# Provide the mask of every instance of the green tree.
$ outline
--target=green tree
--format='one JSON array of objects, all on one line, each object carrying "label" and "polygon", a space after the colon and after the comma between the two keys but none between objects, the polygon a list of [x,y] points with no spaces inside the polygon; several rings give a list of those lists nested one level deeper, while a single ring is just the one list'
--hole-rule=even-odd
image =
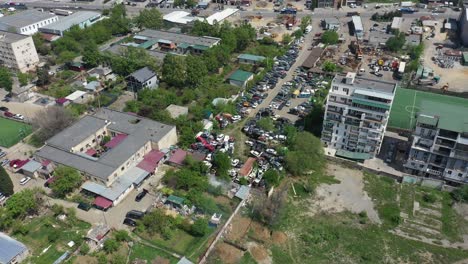
[{"label": "green tree", "polygon": [[10,196],[14,194],[13,184],[8,174],[4,168],[0,166],[0,193],[2,193],[6,195],[6,196]]},{"label": "green tree", "polygon": [[418,45],[414,45],[410,46],[409,51],[410,58],[413,60],[419,60],[424,51],[424,45],[425,44],[421,43]]},{"label": "green tree", "polygon": [[170,216],[165,214],[164,210],[160,209],[155,209],[149,213],[144,216],[142,220],[142,223],[145,228],[145,230],[151,234],[160,234],[163,238],[168,239],[172,237],[172,231],[175,227],[174,218]]},{"label": "green tree", "polygon": [[58,230],[52,229],[52,231],[48,234],[47,238],[50,243],[53,243],[57,241],[60,236],[60,234]]},{"label": "green tree", "polygon": [[187,76],[186,81],[188,85],[192,85],[192,86],[196,85],[200,82],[202,78],[208,74],[208,71],[206,66],[203,60],[202,60],[197,55],[197,57],[190,55],[189,54],[186,58],[186,62]]},{"label": "green tree", "polygon": [[321,144],[320,139],[311,134],[307,132],[300,132],[297,137],[295,141],[291,147],[285,158],[285,164],[287,169],[291,174],[296,175],[302,175],[310,173],[322,169],[325,162],[322,143]]},{"label": "green tree", "polygon": [[327,60],[327,61],[324,62],[322,66],[322,70],[326,72],[335,72],[337,70],[337,66],[336,64],[332,62]]},{"label": "green tree", "polygon": [[270,169],[265,172],[263,177],[269,186],[273,187],[274,186],[278,186],[281,181],[281,176],[278,171],[273,169]]},{"label": "green tree", "polygon": [[191,228],[191,234],[195,236],[199,236],[199,237],[203,236],[208,233],[209,229],[208,224],[208,220],[204,218],[197,218],[199,219],[195,220]]},{"label": "green tree", "polygon": [[262,129],[266,131],[272,131],[274,128],[273,120],[269,117],[263,117],[265,118],[261,118],[257,123],[257,126]]},{"label": "green tree", "polygon": [[41,34],[39,32],[35,34],[32,37],[34,44],[35,47],[38,53],[44,56],[49,54],[50,52],[50,48],[45,42]]},{"label": "green tree", "polygon": [[7,92],[11,92],[13,85],[12,75],[10,71],[6,68],[4,67],[0,67],[0,88],[2,88],[6,90]]},{"label": "green tree", "polygon": [[58,55],[57,62],[60,63],[65,63],[72,62],[75,57],[77,57],[78,53],[74,53],[76,52],[65,50],[67,51],[64,51],[59,54]]},{"label": "green tree", "polygon": [[30,77],[29,74],[25,73],[18,72],[17,75],[18,80],[20,84],[20,86],[24,86],[28,84],[29,82]]},{"label": "green tree", "polygon": [[213,164],[216,169],[217,175],[223,178],[229,178],[228,173],[228,171],[231,167],[231,160],[228,154],[218,151],[214,154],[214,157]]},{"label": "green tree", "polygon": [[149,8],[151,9],[144,9],[140,11],[138,16],[134,18],[134,21],[138,27],[143,28],[155,29],[159,29],[163,27],[163,17],[161,13],[158,9],[154,8]]},{"label": "green tree", "polygon": [[397,32],[399,31],[395,32],[395,36],[389,38],[386,43],[386,46],[390,51],[395,52],[402,49],[405,44],[405,34],[402,32]]},{"label": "green tree", "polygon": [[163,61],[162,76],[163,80],[169,84],[179,88],[182,88],[185,83],[187,79],[187,65],[184,57],[176,55],[171,54],[167,54]]},{"label": "green tree", "polygon": [[282,38],[282,44],[285,45],[289,44],[292,40],[292,38],[290,34],[284,34]]},{"label": "green tree", "polygon": [[80,248],[80,254],[85,255],[87,255],[89,253],[90,249],[89,245],[87,243],[83,243]]},{"label": "green tree", "polygon": [[88,43],[84,49],[82,56],[82,61],[89,67],[94,67],[98,66],[101,61],[101,56],[98,47],[95,43],[91,41],[91,42]]},{"label": "green tree", "polygon": [[35,189],[23,189],[23,190],[14,194],[6,201],[6,205],[7,213],[13,218],[17,218],[19,219],[24,217],[28,214],[37,212],[40,204],[38,199],[36,195],[41,193]]},{"label": "green tree", "polygon": [[301,32],[305,32],[306,28],[311,24],[312,17],[309,15],[305,16],[301,18],[300,29],[303,31]]},{"label": "green tree", "polygon": [[324,44],[330,45],[337,44],[339,40],[339,36],[338,33],[332,30],[326,30],[322,35],[321,39]]},{"label": "green tree", "polygon": [[324,107],[320,104],[316,104],[314,108],[312,110],[305,118],[304,122],[305,126],[305,130],[310,132],[317,137],[320,137],[322,129],[324,113]]},{"label": "green tree", "polygon": [[36,85],[41,86],[42,86],[46,85],[50,83],[49,68],[47,67],[42,67],[37,69],[37,78]]},{"label": "green tree", "polygon": [[122,242],[126,242],[131,241],[131,237],[130,236],[126,230],[118,230],[114,232],[114,236],[117,241]]},{"label": "green tree", "polygon": [[110,253],[117,251],[120,245],[119,244],[115,239],[107,239],[104,243],[103,248],[105,252],[109,254]]},{"label": "green tree", "polygon": [[68,193],[72,192],[75,188],[79,187],[82,181],[82,177],[78,171],[72,168],[64,166],[60,166],[55,169],[54,173],[55,181],[51,184],[51,188],[55,195],[59,197],[65,197]]},{"label": "green tree", "polygon": [[299,29],[293,32],[293,34],[294,38],[297,39],[301,38],[304,34],[302,30],[300,29]]}]

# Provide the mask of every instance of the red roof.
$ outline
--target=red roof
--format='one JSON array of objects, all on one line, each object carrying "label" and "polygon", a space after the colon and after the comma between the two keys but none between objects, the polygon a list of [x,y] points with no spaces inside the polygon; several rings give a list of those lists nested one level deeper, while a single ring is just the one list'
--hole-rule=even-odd
[{"label": "red roof", "polygon": [[41,164],[43,166],[47,166],[52,162],[48,160],[47,160],[43,160]]},{"label": "red roof", "polygon": [[56,178],[55,177],[51,177],[47,179],[46,183],[49,184],[53,183],[54,182]]},{"label": "red roof", "polygon": [[16,159],[11,161],[10,162],[10,167],[12,167],[16,169],[18,169],[25,165],[25,164],[29,162],[29,159],[23,160]]},{"label": "red roof", "polygon": [[84,153],[92,157],[93,156],[97,154],[96,150],[92,148],[89,149]]},{"label": "red roof", "polygon": [[120,144],[127,136],[126,134],[118,134],[108,142],[105,145],[105,147],[109,148],[113,148]]},{"label": "red roof", "polygon": [[168,161],[175,164],[179,165],[183,165],[184,160],[187,155],[187,152],[181,149],[177,149],[172,152],[171,156]]},{"label": "red roof", "polygon": [[59,98],[55,100],[57,104],[63,105],[64,104],[68,101],[70,101],[68,99],[64,98]]},{"label": "red roof", "polygon": [[97,196],[94,201],[94,205],[95,205],[104,209],[106,209],[112,206],[112,201],[109,200],[103,197],[99,196]]},{"label": "red roof", "polygon": [[142,161],[136,166],[150,173],[154,172],[156,168],[161,160],[165,155],[164,153],[160,151],[153,150],[149,152],[149,153],[145,155],[143,161]]},{"label": "red roof", "polygon": [[239,171],[239,174],[244,177],[248,176],[252,171],[254,163],[256,160],[255,158],[249,157],[248,159]]}]

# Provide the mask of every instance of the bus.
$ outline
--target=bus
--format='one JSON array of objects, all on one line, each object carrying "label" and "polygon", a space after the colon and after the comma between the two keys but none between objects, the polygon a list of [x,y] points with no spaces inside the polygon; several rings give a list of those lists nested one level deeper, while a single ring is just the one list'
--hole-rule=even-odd
[{"label": "bus", "polygon": [[74,13],[71,11],[60,9],[55,9],[54,8],[53,13],[57,15],[68,16]]}]

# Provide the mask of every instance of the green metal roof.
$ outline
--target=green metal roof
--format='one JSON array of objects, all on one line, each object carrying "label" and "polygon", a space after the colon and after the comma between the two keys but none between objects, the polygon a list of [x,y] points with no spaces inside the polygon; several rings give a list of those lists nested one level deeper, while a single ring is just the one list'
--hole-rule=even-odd
[{"label": "green metal roof", "polygon": [[151,47],[157,43],[158,43],[158,41],[154,39],[152,39],[140,44],[138,47],[140,48],[147,49]]},{"label": "green metal roof", "polygon": [[367,153],[353,152],[339,149],[339,150],[336,151],[335,156],[342,157],[347,159],[356,160],[363,160],[370,159],[371,157],[371,155]]},{"label": "green metal roof", "polygon": [[360,104],[373,107],[382,108],[388,110],[390,109],[390,106],[382,103],[374,102],[367,100],[365,100],[354,98],[353,97],[352,102],[355,103]]},{"label": "green metal roof", "polygon": [[189,45],[191,44],[185,43],[181,43],[177,46],[180,48],[185,49],[191,46]]},{"label": "green metal roof", "polygon": [[185,199],[177,196],[171,195],[167,198],[167,201],[174,203],[174,204],[183,205],[183,203]]},{"label": "green metal roof", "polygon": [[253,61],[261,62],[266,59],[264,58],[266,57],[256,55],[248,54],[240,54],[238,57],[238,59],[250,60]]},{"label": "green metal roof", "polygon": [[249,72],[241,70],[237,70],[227,79],[237,81],[246,82],[253,74]]},{"label": "green metal roof", "polygon": [[204,51],[209,49],[209,48],[208,46],[200,45],[193,45],[192,48],[199,50],[200,50]]},{"label": "green metal roof", "polygon": [[418,116],[417,120],[419,123],[428,124],[426,125],[436,126],[438,122],[438,119],[432,116],[424,115],[422,114]]},{"label": "green metal roof", "polygon": [[466,125],[468,122],[468,102],[466,105],[448,104],[432,101],[426,100],[421,103],[422,110],[421,113],[426,115],[430,115],[437,116],[439,119],[437,126],[439,129],[443,129],[460,133],[462,132],[466,132],[467,128]]}]

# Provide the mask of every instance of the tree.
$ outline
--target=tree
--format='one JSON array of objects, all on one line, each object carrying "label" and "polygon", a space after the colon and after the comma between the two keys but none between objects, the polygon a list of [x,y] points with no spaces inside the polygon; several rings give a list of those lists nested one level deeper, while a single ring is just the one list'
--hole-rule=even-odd
[{"label": "tree", "polygon": [[15,75],[17,75],[18,80],[20,84],[20,86],[24,86],[28,84],[29,82],[30,76],[28,75],[30,74],[19,72]]},{"label": "tree", "polygon": [[39,207],[40,204],[37,195],[41,194],[41,192],[34,189],[23,189],[23,190],[12,195],[6,202],[6,206],[7,212],[12,218],[16,218],[20,219],[31,213],[35,213]]},{"label": "tree", "polygon": [[54,243],[60,236],[60,234],[58,230],[52,229],[52,231],[48,234],[47,238],[50,243]]},{"label": "tree", "polygon": [[14,191],[13,186],[11,179],[8,174],[4,168],[0,166],[0,193],[2,193],[7,196],[9,196],[13,195]]},{"label": "tree", "polygon": [[68,126],[74,122],[74,118],[72,114],[67,109],[60,107],[55,106],[51,107],[48,107],[40,111],[33,117],[32,121],[33,127],[37,130],[36,135],[41,141],[45,141]]},{"label": "tree", "polygon": [[118,230],[114,232],[114,236],[117,241],[122,242],[126,242],[131,241],[131,238],[126,230]]},{"label": "tree", "polygon": [[137,26],[141,28],[158,29],[162,28],[163,24],[163,17],[161,13],[158,9],[154,8],[149,8],[151,9],[144,9],[140,11],[138,16],[134,18],[134,20]]},{"label": "tree", "polygon": [[48,73],[49,68],[47,67],[42,67],[37,69],[37,78],[36,85],[41,86],[43,86],[49,84],[50,80],[49,71]]},{"label": "tree", "polygon": [[327,61],[324,62],[322,66],[322,70],[326,72],[335,72],[337,70],[337,66],[336,64],[332,62],[327,60]]},{"label": "tree", "polygon": [[34,44],[38,53],[44,56],[49,54],[50,50],[50,48],[45,42],[41,34],[39,32],[35,34],[32,37]]},{"label": "tree", "polygon": [[208,220],[204,218],[198,218],[193,224],[191,228],[191,233],[192,235],[200,237],[203,236],[208,233],[209,229],[208,224]]},{"label": "tree", "polygon": [[324,44],[330,45],[337,44],[339,40],[339,36],[338,33],[332,30],[326,30],[322,35],[321,39]]},{"label": "tree", "polygon": [[269,117],[263,117],[265,118],[261,118],[257,123],[257,126],[262,129],[266,131],[272,131],[274,128],[273,120]]},{"label": "tree", "polygon": [[259,195],[253,200],[251,204],[252,208],[251,207],[252,218],[253,218],[269,226],[270,227],[274,227],[278,222],[280,218],[280,214],[286,202],[287,198],[288,189],[288,185],[282,185],[276,189],[270,197],[266,197],[266,195]]},{"label": "tree", "polygon": [[303,31],[301,32],[305,32],[306,28],[311,24],[311,21],[312,19],[310,15],[308,15],[301,18],[300,29]]},{"label": "tree", "polygon": [[174,218],[168,215],[166,215],[164,210],[158,208],[145,215],[142,220],[142,223],[145,228],[145,230],[151,234],[160,234],[163,238],[168,239],[172,236],[172,231],[175,227]]},{"label": "tree", "polygon": [[284,45],[288,45],[292,40],[292,38],[290,34],[284,34],[282,38],[282,44]]},{"label": "tree", "polygon": [[421,43],[418,45],[411,45],[409,49],[409,54],[411,59],[414,60],[419,60],[424,51],[424,45],[425,44]]},{"label": "tree", "polygon": [[228,154],[218,151],[214,154],[214,157],[213,164],[216,169],[217,173],[217,175],[223,178],[228,178],[228,171],[231,167],[231,160]]},{"label": "tree", "polygon": [[2,88],[6,90],[7,92],[11,92],[13,85],[12,75],[10,71],[5,67],[0,67],[0,88]]},{"label": "tree", "polygon": [[98,66],[101,60],[101,56],[98,47],[95,43],[91,41],[91,42],[88,43],[84,49],[82,56],[82,61],[89,67],[94,67]]},{"label": "tree", "polygon": [[320,137],[322,129],[324,113],[324,107],[320,104],[316,104],[313,108],[311,112],[306,116],[304,122],[305,126],[305,130],[310,132],[317,137]]},{"label": "tree", "polygon": [[285,161],[286,168],[291,174],[296,175],[302,175],[306,174],[323,169],[325,161],[322,144],[319,139],[310,133],[306,132],[300,132],[297,137],[295,141],[292,145],[289,152],[286,154]]},{"label": "tree", "polygon": [[89,245],[87,243],[83,243],[80,248],[80,254],[85,255],[87,255],[89,253],[90,249]]},{"label": "tree", "polygon": [[405,44],[405,34],[402,32],[397,32],[399,31],[395,32],[395,36],[389,38],[386,43],[386,46],[390,51],[395,52],[402,49]]},{"label": "tree", "polygon": [[200,81],[201,81],[202,77],[207,76],[208,72],[207,68],[203,60],[199,59],[201,58],[190,55],[189,54],[186,58],[186,62],[187,76],[186,81],[188,85],[196,86]]},{"label": "tree", "polygon": [[163,61],[162,76],[163,80],[169,84],[179,88],[182,88],[185,83],[187,79],[187,65],[184,57],[176,55],[171,54],[167,54]]},{"label": "tree", "polygon": [[295,39],[300,39],[304,34],[304,32],[300,29],[299,29],[295,31],[294,30],[293,35]]},{"label": "tree", "polygon": [[115,252],[119,247],[119,243],[114,239],[107,239],[104,243],[103,248],[105,252],[109,254],[110,253]]},{"label": "tree", "polygon": [[277,186],[278,186],[281,180],[281,176],[277,170],[269,169],[264,173],[264,177],[263,177],[267,183],[270,187]]},{"label": "tree", "polygon": [[66,196],[68,193],[72,192],[75,188],[79,187],[82,181],[82,177],[78,171],[72,168],[64,166],[60,166],[55,169],[54,174],[54,181],[51,185],[51,188],[55,195],[62,198]]}]

